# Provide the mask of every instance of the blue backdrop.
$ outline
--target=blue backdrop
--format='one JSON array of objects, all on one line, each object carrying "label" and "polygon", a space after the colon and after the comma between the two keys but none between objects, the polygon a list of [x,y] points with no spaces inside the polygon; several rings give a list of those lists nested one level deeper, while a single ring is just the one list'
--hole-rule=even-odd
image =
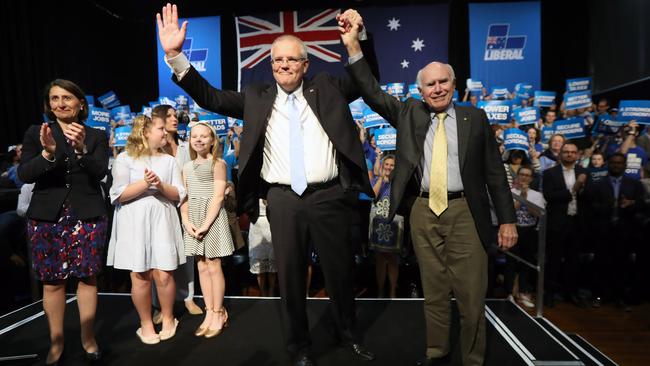
[{"label": "blue backdrop", "polygon": [[471,78],[482,81],[488,88],[498,85],[504,86],[511,90],[518,82],[526,82],[532,84],[534,90],[541,90],[541,35],[540,2],[524,2],[522,3],[501,3],[469,4],[470,44],[470,56]]},{"label": "blue backdrop", "polygon": [[[214,87],[221,88],[221,81],[220,16],[214,16],[212,17],[206,17],[179,19],[179,24],[188,19],[188,25],[185,43],[183,46],[183,51],[197,71]],[[173,83],[171,79],[172,72],[164,61],[164,52],[156,35],[159,90],[159,96],[173,98],[181,94],[189,97],[184,91]]]}]

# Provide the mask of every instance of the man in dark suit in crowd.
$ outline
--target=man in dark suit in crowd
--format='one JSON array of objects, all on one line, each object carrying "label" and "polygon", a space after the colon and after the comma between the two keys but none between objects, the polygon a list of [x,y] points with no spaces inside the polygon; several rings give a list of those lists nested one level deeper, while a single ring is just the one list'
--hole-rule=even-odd
[{"label": "man in dark suit in crowd", "polygon": [[630,276],[633,272],[629,263],[629,254],[637,251],[636,246],[639,242],[639,235],[641,224],[636,216],[642,212],[644,191],[643,187],[639,181],[624,175],[626,168],[626,157],[621,153],[616,153],[608,158],[608,168],[609,176],[604,178],[590,186],[588,190],[588,195],[593,213],[594,227],[597,231],[596,256],[596,264],[594,280],[594,295],[593,306],[600,307],[601,298],[612,298],[622,308],[629,311],[625,291],[626,285],[630,285]]},{"label": "man in dark suit in crowd", "polygon": [[577,146],[571,142],[565,142],[560,150],[559,164],[543,172],[542,188],[544,196],[547,202],[547,229],[545,283],[545,302],[547,306],[554,306],[554,296],[559,295],[563,283],[563,289],[571,302],[580,307],[586,307],[586,301],[577,295],[578,281],[578,263],[581,239],[579,215],[583,214],[583,193],[588,180],[588,171],[576,163],[578,156]]},{"label": "man in dark suit in crowd", "polygon": [[206,109],[246,121],[241,137],[238,197],[243,211],[250,212],[252,221],[256,219],[260,194],[267,189],[267,215],[270,222],[282,301],[282,324],[287,349],[298,365],[311,365],[309,328],[307,320],[305,294],[309,239],[313,242],[323,270],[327,292],[332,300],[333,316],[340,339],[361,360],[372,360],[375,356],[359,344],[352,333],[355,312],[352,273],[353,266],[349,224],[359,190],[372,195],[362,148],[348,104],[359,96],[351,81],[322,73],[309,80],[304,77],[309,65],[306,49],[301,40],[293,36],[282,36],[275,40],[271,49],[271,64],[275,83],[251,85],[242,92],[219,90],[209,85],[189,63],[181,51],[187,23],[179,27],[176,7],[168,4],[158,18],[159,37],[168,62],[174,71],[173,79],[200,105]]},{"label": "man in dark suit in crowd", "polygon": [[501,248],[508,249],[517,242],[516,220],[513,202],[495,139],[485,113],[477,108],[456,106],[452,102],[455,80],[452,66],[437,62],[430,63],[418,73],[417,81],[423,100],[409,99],[402,102],[382,91],[363,56],[357,37],[363,21],[355,15],[339,23],[344,43],[350,56],[347,71],[360,89],[365,102],[397,129],[397,159],[391,186],[389,221],[393,217],[401,202],[409,214],[414,249],[418,259],[425,297],[424,309],[427,326],[427,343],[426,358],[418,364],[434,365],[448,355],[451,318],[450,292],[455,295],[461,316],[461,352],[463,365],[483,365],[485,349],[485,330],[484,301],[487,285],[487,255],[485,247],[493,242],[488,195],[492,198],[499,222],[498,242]]}]

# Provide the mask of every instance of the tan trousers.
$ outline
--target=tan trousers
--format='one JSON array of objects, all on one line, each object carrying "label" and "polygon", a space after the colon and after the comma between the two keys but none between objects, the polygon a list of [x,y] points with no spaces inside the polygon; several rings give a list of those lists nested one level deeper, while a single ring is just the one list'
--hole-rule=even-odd
[{"label": "tan trousers", "polygon": [[483,365],[486,341],[484,308],[487,283],[487,254],[481,242],[465,198],[450,200],[448,209],[438,217],[429,209],[427,198],[417,198],[411,209],[410,221],[414,250],[418,259],[425,299],[424,305],[427,333],[427,358],[435,358],[445,356],[449,351],[451,316],[450,293],[455,296],[461,319],[460,346],[463,365]]}]

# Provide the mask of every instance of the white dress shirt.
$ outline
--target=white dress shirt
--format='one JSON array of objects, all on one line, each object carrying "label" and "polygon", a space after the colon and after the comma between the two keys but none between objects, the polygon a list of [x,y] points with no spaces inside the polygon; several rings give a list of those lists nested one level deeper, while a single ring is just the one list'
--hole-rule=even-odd
[{"label": "white dress shirt", "polygon": [[571,192],[572,196],[572,200],[568,203],[567,214],[569,216],[575,216],[577,213],[577,205],[576,194],[572,191],[576,181],[575,172],[575,168],[576,167],[572,166],[568,168],[562,164],[562,170],[565,183],[567,189]]}]

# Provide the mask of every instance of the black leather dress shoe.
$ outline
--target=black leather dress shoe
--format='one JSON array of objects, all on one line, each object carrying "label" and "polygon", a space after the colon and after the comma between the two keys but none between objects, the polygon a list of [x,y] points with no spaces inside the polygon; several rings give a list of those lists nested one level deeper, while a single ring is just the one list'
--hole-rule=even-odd
[{"label": "black leather dress shoe", "polygon": [[352,352],[355,356],[357,358],[361,360],[367,361],[371,361],[375,359],[375,355],[370,351],[365,348],[362,344],[358,343],[350,343],[346,345]]},{"label": "black leather dress shoe", "polygon": [[316,365],[314,361],[308,356],[305,355],[299,358],[298,358],[294,365],[297,366],[314,366]]}]

